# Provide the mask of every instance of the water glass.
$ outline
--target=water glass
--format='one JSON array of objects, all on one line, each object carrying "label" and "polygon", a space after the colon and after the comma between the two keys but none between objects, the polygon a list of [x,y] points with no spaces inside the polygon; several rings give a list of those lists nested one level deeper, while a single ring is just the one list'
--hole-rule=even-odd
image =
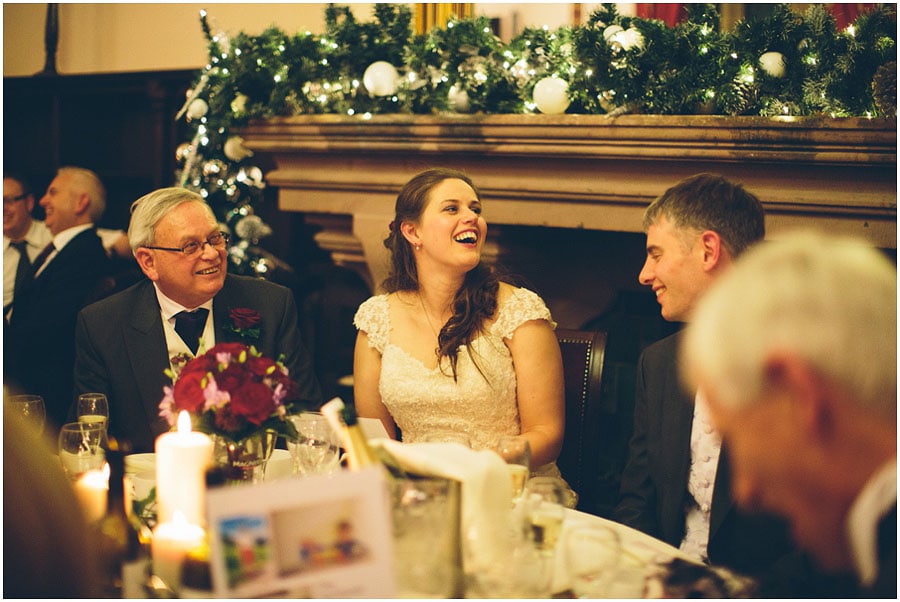
[{"label": "water glass", "polygon": [[46,411],[44,401],[42,397],[38,395],[26,394],[10,395],[5,398],[8,405],[16,414],[20,416],[40,435],[43,431],[46,420]]},{"label": "water glass", "polygon": [[461,483],[457,481],[439,478],[412,478],[392,480],[389,484],[392,502],[394,554],[397,589],[399,598],[448,598],[461,597],[462,587],[462,568],[460,530]]},{"label": "water glass", "polygon": [[335,436],[331,427],[327,420],[320,412],[303,412],[290,418],[298,434],[297,439],[285,441],[291,455],[295,473],[303,475],[328,474],[338,469],[340,465],[340,450],[335,441]]},{"label": "water glass", "polygon": [[65,424],[61,427],[58,439],[59,457],[63,468],[68,477],[73,481],[87,471],[101,469],[105,461],[105,453],[102,446],[106,434],[101,423],[93,423],[75,422]]},{"label": "water glass", "polygon": [[512,498],[515,502],[520,499],[524,492],[526,482],[530,473],[530,463],[531,455],[530,446],[527,440],[519,436],[503,436],[498,440],[495,450],[505,461],[510,475],[512,492]]},{"label": "water glass", "polygon": [[77,418],[78,422],[89,423],[97,423],[102,424],[104,431],[108,430],[109,407],[107,398],[105,394],[93,392],[80,394],[77,400]]}]

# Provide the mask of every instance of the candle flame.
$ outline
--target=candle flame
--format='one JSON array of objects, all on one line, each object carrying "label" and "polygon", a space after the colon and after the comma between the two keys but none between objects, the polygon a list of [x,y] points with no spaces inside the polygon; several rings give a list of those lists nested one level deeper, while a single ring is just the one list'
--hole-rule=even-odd
[{"label": "candle flame", "polygon": [[186,410],[182,410],[179,414],[177,421],[177,432],[180,434],[188,433],[192,432],[190,415]]}]

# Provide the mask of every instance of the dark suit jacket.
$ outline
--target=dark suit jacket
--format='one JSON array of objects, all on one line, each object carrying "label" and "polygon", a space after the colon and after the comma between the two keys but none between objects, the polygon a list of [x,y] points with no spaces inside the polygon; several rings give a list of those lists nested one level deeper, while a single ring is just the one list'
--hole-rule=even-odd
[{"label": "dark suit jacket", "polygon": [[[680,334],[676,333],[645,348],[638,362],[633,436],[629,444],[628,458],[621,479],[619,502],[613,513],[614,519],[678,547],[685,534],[685,508],[690,499],[687,487],[690,465],[690,440],[693,416],[694,395],[683,390],[678,378],[677,349]],[[734,506],[730,494],[729,472],[726,441],[722,449],[714,486],[708,547],[709,563],[725,566],[742,573],[756,575],[792,549],[785,523],[773,517],[752,515],[739,512]]]},{"label": "dark suit jacket", "polygon": [[74,332],[77,312],[91,301],[95,301],[111,288],[109,259],[95,230],[89,229],[78,234],[64,246],[31,284],[16,291],[10,323],[4,332],[4,377],[12,386],[20,388],[25,392],[43,395],[46,406],[49,432],[66,421],[73,398]]},{"label": "dark suit jacket", "polygon": [[[163,371],[170,365],[160,311],[154,286],[146,279],[131,287],[85,309],[79,314],[76,330],[75,388],[77,392],[96,391],[107,393],[110,405],[109,434],[130,440],[138,451],[153,452],[155,438],[170,427],[159,416],[159,404],[163,396],[163,386],[172,383]],[[317,404],[321,403],[321,391],[313,369],[312,359],[301,338],[295,301],[289,289],[264,280],[228,274],[222,289],[214,299],[213,308],[216,342],[240,342],[254,346],[265,355],[276,360],[282,353],[290,375],[298,384],[301,399]],[[261,314],[260,338],[243,340],[223,328],[230,323],[228,311],[235,308],[252,308]]]}]

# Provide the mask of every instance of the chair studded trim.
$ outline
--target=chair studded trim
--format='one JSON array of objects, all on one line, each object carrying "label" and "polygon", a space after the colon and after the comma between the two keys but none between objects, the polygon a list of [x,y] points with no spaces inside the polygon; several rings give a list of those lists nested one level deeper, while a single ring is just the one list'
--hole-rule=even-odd
[{"label": "chair studded trim", "polygon": [[562,449],[557,463],[564,478],[579,495],[579,508],[592,508],[593,485],[600,471],[601,440],[600,428],[603,418],[602,375],[607,339],[606,332],[558,329],[556,333],[562,355],[565,391],[565,432]]}]

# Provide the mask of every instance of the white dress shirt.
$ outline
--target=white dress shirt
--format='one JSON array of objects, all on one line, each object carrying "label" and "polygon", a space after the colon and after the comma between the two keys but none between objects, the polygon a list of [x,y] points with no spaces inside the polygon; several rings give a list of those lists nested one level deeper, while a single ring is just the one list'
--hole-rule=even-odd
[{"label": "white dress shirt", "polygon": [[691,438],[691,464],[688,482],[688,490],[693,502],[686,510],[686,532],[679,549],[704,562],[708,559],[708,544],[710,528],[710,515],[714,486],[721,446],[721,439],[714,429],[709,416],[708,407],[704,396],[698,390],[695,399]]},{"label": "white dress shirt", "polygon": [[857,577],[863,586],[871,586],[878,575],[877,540],[878,523],[897,502],[897,463],[895,457],[877,470],[867,482],[854,501],[848,513],[846,526]]},{"label": "white dress shirt", "polygon": [[195,356],[190,350],[179,334],[175,331],[175,316],[182,311],[193,311],[201,307],[209,311],[201,339],[201,343],[197,354],[201,354],[215,345],[215,331],[213,317],[213,298],[197,307],[187,308],[170,299],[159,289],[158,285],[154,283],[155,290],[160,308],[161,315],[167,346],[168,355],[171,365],[171,358],[184,354],[191,359]]},{"label": "white dress shirt", "polygon": [[[13,301],[16,272],[20,255],[19,251],[11,245],[11,239],[4,235],[3,240],[3,304],[5,308]],[[24,238],[27,243],[26,251],[31,263],[53,238],[49,230],[43,222],[38,220],[33,220]]]}]

